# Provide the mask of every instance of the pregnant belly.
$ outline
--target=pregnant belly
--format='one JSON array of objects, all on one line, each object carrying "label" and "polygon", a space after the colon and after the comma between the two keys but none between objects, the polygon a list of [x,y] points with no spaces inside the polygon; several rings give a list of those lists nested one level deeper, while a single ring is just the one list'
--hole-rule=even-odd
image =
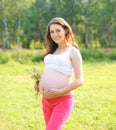
[{"label": "pregnant belly", "polygon": [[39,86],[40,90],[41,91],[48,90],[54,88],[55,88],[59,89],[64,87],[70,83],[70,78],[71,80],[70,76],[69,76],[57,71],[58,70],[50,69],[46,69],[43,74],[40,80]]}]

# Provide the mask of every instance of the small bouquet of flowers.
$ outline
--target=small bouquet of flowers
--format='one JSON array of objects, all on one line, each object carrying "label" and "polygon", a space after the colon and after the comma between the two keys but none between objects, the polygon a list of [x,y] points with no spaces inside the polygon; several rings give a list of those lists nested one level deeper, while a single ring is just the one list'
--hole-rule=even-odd
[{"label": "small bouquet of flowers", "polygon": [[[39,86],[39,82],[42,72],[41,70],[36,68],[37,67],[32,67],[30,74],[31,72],[31,78],[34,79],[34,80],[37,86],[38,84]],[[38,92],[37,90],[37,94],[38,96]]]}]

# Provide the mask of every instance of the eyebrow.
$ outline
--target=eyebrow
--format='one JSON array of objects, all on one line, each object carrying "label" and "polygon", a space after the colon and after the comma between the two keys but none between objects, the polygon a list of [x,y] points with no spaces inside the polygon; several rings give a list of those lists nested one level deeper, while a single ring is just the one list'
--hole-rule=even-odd
[{"label": "eyebrow", "polygon": [[61,29],[58,28],[54,30],[50,30],[50,32],[56,31],[60,31]]}]

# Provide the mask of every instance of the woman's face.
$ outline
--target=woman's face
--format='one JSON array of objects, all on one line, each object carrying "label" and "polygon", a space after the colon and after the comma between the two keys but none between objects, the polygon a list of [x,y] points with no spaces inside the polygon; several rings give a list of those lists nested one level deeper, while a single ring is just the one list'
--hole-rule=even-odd
[{"label": "woman's face", "polygon": [[55,43],[60,44],[65,43],[65,33],[66,33],[62,26],[58,24],[51,24],[50,27],[50,34],[52,39]]}]

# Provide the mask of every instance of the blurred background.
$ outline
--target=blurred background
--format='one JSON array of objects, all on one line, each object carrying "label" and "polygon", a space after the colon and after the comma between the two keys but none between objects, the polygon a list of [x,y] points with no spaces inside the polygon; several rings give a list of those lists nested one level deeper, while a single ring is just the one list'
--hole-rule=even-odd
[{"label": "blurred background", "polygon": [[44,38],[46,27],[49,21],[54,17],[63,17],[72,27],[79,45],[79,46],[87,48],[92,47],[116,47],[116,0],[61,0],[17,0],[19,1],[13,0],[1,0],[0,3],[0,48],[10,49],[11,48],[16,48],[18,47],[31,49],[32,48],[42,48],[43,46]]}]

